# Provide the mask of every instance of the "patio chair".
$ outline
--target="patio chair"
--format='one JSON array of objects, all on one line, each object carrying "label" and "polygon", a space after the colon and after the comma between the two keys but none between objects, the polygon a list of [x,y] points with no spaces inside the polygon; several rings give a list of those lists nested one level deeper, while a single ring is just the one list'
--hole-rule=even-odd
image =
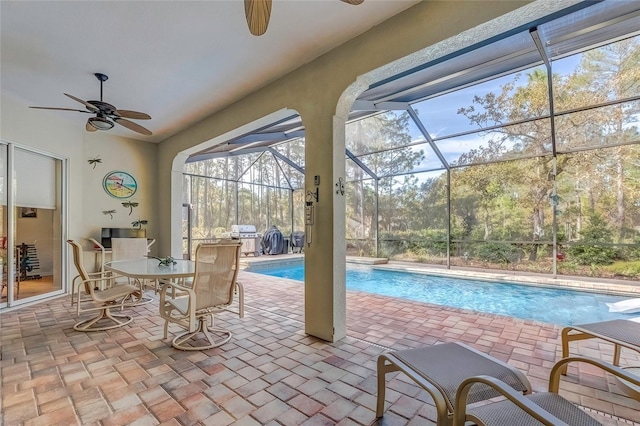
[{"label": "patio chair", "polygon": [[[640,386],[640,377],[633,375],[618,367],[597,359],[584,357],[571,357],[562,359],[555,364],[551,371],[550,375],[548,392],[538,392],[528,395],[522,395],[514,391],[512,387],[501,380],[487,375],[469,378],[462,382],[456,394],[456,404],[457,410],[454,416],[454,426],[464,426],[466,422],[472,422],[479,426],[501,426],[505,425],[534,426],[544,425],[551,426],[567,425],[576,426],[593,426],[602,424],[577,406],[558,394],[561,372],[570,362],[583,362],[588,363],[631,383],[636,386]],[[499,392],[506,398],[485,404],[468,407],[469,399],[469,392],[478,387],[483,388],[489,388]]]},{"label": "patio chair", "polygon": [[[146,259],[148,254],[150,245],[156,240],[152,240],[150,244],[146,238],[111,238],[111,261],[127,260]],[[153,286],[156,294],[158,290],[158,285],[157,280],[153,280]],[[145,281],[139,283],[140,287],[144,289]]]},{"label": "patio chair", "polygon": [[[614,345],[613,365],[619,366],[621,348],[623,347],[640,352],[640,323],[623,319],[621,320],[614,320],[571,326],[564,327],[561,332],[562,340],[562,358],[567,358],[569,355],[569,343],[573,341],[596,338],[604,340]],[[566,374],[566,367],[562,370],[562,374]]]},{"label": "patio chair", "polygon": [[164,338],[167,339],[169,323],[174,323],[186,330],[174,337],[172,347],[183,350],[202,350],[219,346],[229,341],[232,335],[230,331],[214,326],[214,314],[229,309],[234,301],[234,294],[239,293],[239,316],[243,318],[243,289],[241,284],[237,282],[240,250],[242,243],[238,241],[223,240],[212,244],[201,244],[197,247],[195,257],[195,274],[192,282],[189,286],[169,281],[161,281],[162,287],[160,293],[160,316],[165,319]]},{"label": "patio chair", "polygon": [[[429,393],[435,404],[437,415],[437,426],[451,425],[456,408],[455,397],[458,386],[469,377],[480,375],[490,375],[501,379],[512,387],[515,392],[530,393],[532,388],[526,377],[517,369],[501,361],[461,343],[455,342],[435,345],[421,348],[404,350],[383,354],[378,357],[377,366],[378,393],[377,398],[376,418],[383,417],[385,396],[385,375],[390,372],[401,371]],[[482,401],[498,396],[498,392],[492,389],[476,387],[469,396],[469,401],[475,402]]]},{"label": "patio chair", "polygon": [[[67,240],[73,250],[73,258],[78,274],[73,280],[73,291],[76,296],[77,313],[79,317],[84,312],[99,312],[96,316],[76,323],[73,328],[78,331],[101,331],[124,326],[132,321],[132,316],[116,315],[111,313],[111,309],[116,308],[120,309],[137,305],[142,295],[140,288],[127,284],[118,285],[114,283],[117,276],[110,273],[99,272],[90,274],[86,270],[83,263],[83,250],[81,245],[73,240]],[[85,297],[81,298],[83,292]]]}]

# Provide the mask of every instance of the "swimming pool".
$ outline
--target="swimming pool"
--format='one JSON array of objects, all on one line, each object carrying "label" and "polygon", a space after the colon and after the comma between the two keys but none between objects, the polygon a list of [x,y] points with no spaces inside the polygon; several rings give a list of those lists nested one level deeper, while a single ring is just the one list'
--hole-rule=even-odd
[{"label": "swimming pool", "polygon": [[[633,314],[610,313],[605,303],[623,300],[627,297],[605,295],[580,291],[547,288],[510,283],[500,283],[376,269],[366,265],[347,264],[347,272],[346,277],[347,289],[472,310],[482,312],[504,315],[562,325],[569,325],[624,318],[633,318]],[[258,267],[247,271],[301,281],[304,281],[304,264],[296,264],[279,267]]]}]

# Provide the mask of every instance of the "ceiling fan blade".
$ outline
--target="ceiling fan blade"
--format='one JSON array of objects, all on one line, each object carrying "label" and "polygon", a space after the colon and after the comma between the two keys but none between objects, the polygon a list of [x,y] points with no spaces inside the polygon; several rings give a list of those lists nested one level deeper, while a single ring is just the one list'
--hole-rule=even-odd
[{"label": "ceiling fan blade", "polygon": [[349,4],[354,5],[358,5],[363,3],[365,1],[363,0],[340,0],[342,1]]},{"label": "ceiling fan blade", "polygon": [[152,118],[148,115],[148,114],[136,111],[126,110],[115,110],[115,115],[125,118],[136,119],[147,120]]},{"label": "ceiling fan blade", "polygon": [[133,131],[146,135],[152,135],[152,132],[142,126],[139,125],[126,119],[122,118],[115,117],[114,120],[117,123]]},{"label": "ceiling fan blade", "polygon": [[55,110],[72,111],[86,113],[91,113],[90,111],[84,110],[73,109],[69,108],[51,107],[45,107],[31,106],[28,108],[39,109]]},{"label": "ceiling fan blade", "polygon": [[86,131],[90,132],[94,132],[97,131],[97,128],[96,128],[90,124],[90,120],[89,122],[88,120],[85,126]]},{"label": "ceiling fan blade", "polygon": [[70,98],[85,105],[87,108],[88,109],[93,112],[98,112],[99,110],[98,108],[90,103],[78,98],[66,93],[63,94]]},{"label": "ceiling fan blade", "polygon": [[272,4],[272,0],[244,0],[246,20],[250,31],[253,35],[260,36],[266,32],[269,22]]}]

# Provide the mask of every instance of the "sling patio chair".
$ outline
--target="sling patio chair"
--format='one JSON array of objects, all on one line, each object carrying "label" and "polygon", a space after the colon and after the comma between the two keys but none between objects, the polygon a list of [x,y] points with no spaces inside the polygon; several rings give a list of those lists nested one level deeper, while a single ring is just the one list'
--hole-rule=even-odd
[{"label": "sling patio chair", "polygon": [[[570,362],[582,362],[590,364],[607,372],[622,380],[628,381],[635,386],[640,386],[640,377],[630,374],[625,370],[595,358],[581,357],[570,357],[561,359],[553,367],[550,374],[548,392],[536,392],[529,395],[522,395],[514,391],[512,387],[499,379],[486,375],[469,378],[462,382],[456,394],[456,404],[457,410],[454,415],[454,426],[464,426],[466,422],[472,422],[479,426],[504,426],[508,425],[529,426],[537,426],[541,425],[552,426],[596,426],[602,424],[583,410],[558,394],[561,374]],[[469,393],[477,387],[484,388],[488,387],[499,392],[505,398],[469,408]]]},{"label": "sling patio chair", "polygon": [[[111,250],[111,261],[144,259],[148,258],[149,247],[153,242],[149,243],[147,238],[111,238],[112,249]],[[156,294],[158,290],[158,284],[157,280],[152,280],[152,285]],[[138,283],[143,289],[146,284],[145,279]]]},{"label": "sling patio chair", "polygon": [[86,312],[97,312],[97,316],[77,322],[73,328],[78,331],[101,331],[124,326],[132,321],[132,316],[116,315],[111,313],[111,309],[121,309],[138,305],[142,299],[142,293],[140,288],[129,284],[116,284],[116,276],[110,273],[100,272],[92,274],[88,273],[83,264],[83,248],[76,240],[67,240],[73,250],[73,258],[78,274],[73,280],[73,292],[76,297],[77,312],[78,316]]},{"label": "sling patio chair", "polygon": [[161,279],[160,304],[159,302],[160,316],[165,320],[164,338],[167,339],[169,322],[176,324],[186,330],[173,338],[172,347],[183,350],[201,350],[217,347],[229,341],[232,335],[230,331],[214,326],[214,314],[228,310],[234,302],[234,295],[238,293],[239,317],[243,318],[243,287],[237,280],[240,250],[242,242],[238,240],[223,240],[212,244],[201,244],[197,247],[195,257],[195,273],[192,283],[186,285]]},{"label": "sling patio chair", "polygon": [[[532,391],[531,384],[521,371],[499,360],[481,352],[462,343],[451,342],[420,348],[397,351],[383,354],[378,357],[377,364],[377,373],[378,389],[376,413],[377,418],[382,417],[384,412],[385,392],[385,375],[390,372],[401,371],[429,393],[435,404],[437,415],[437,426],[451,425],[456,408],[455,397],[457,389],[462,382],[469,377],[480,375],[489,375],[500,378],[516,391],[527,394]],[[498,396],[499,392],[486,387],[476,387],[469,396],[469,401],[474,402],[483,401]]]},{"label": "sling patio chair", "polygon": [[[561,333],[562,339],[562,358],[567,358],[569,355],[569,343],[573,341],[588,339],[598,338],[613,344],[614,346],[613,364],[618,366],[620,362],[620,356],[621,348],[624,347],[635,351],[640,352],[640,323],[629,320],[619,319],[579,325],[568,326],[563,328]],[[566,374],[566,367],[562,370],[562,374]]]}]

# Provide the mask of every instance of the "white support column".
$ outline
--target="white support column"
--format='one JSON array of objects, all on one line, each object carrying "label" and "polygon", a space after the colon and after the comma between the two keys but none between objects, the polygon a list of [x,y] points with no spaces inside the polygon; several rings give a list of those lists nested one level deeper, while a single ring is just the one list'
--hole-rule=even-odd
[{"label": "white support column", "polygon": [[[305,247],[305,333],[333,342],[346,336],[345,230],[345,197],[335,189],[339,178],[344,180],[345,166],[344,120],[327,112],[320,117],[304,117],[306,130],[305,157],[305,199],[313,204],[313,225],[305,227],[306,236]],[[314,199],[317,190],[318,200]],[[318,178],[320,183],[315,186]]]}]

